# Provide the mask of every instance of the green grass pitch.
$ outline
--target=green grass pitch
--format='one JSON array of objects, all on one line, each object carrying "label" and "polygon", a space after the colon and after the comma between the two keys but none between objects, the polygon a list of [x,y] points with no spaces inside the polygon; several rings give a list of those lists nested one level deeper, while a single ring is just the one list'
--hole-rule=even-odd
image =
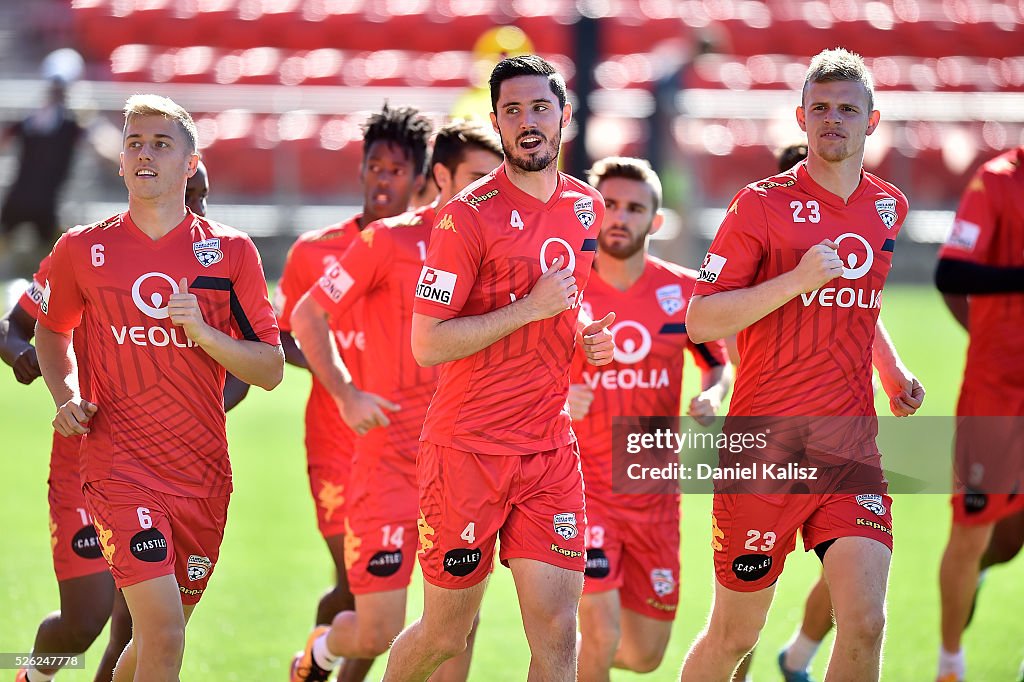
[{"label": "green grass pitch", "polygon": [[[316,601],[331,579],[329,557],[315,529],[313,506],[306,481],[301,421],[309,381],[303,372],[290,369],[282,386],[270,394],[257,389],[229,418],[229,435],[236,485],[221,557],[210,589],[189,625],[182,679],[285,681],[291,654],[304,643],[313,619]],[[0,651],[24,651],[30,647],[38,621],[58,604],[48,545],[46,485],[52,406],[42,382],[23,388],[6,369],[0,387],[0,518],[2,554],[0,566]],[[938,640],[938,564],[948,531],[950,509],[947,496],[899,496],[894,504],[896,545],[890,580],[883,679],[899,681],[933,679]],[[946,312],[937,293],[926,287],[892,287],[885,295],[883,318],[908,365],[929,390],[923,415],[952,415],[960,379],[966,337]],[[980,596],[978,611],[965,641],[971,680],[1012,680],[1024,650],[1018,609],[1024,602],[1024,569],[1021,560],[992,571]],[[690,496],[684,499],[682,597],[670,647],[661,669],[643,679],[674,680],[683,656],[708,614],[712,588],[709,496]],[[528,652],[509,571],[498,567],[486,596],[471,679],[492,682],[526,679]],[[799,621],[806,592],[821,568],[815,556],[798,552],[790,557],[754,665],[755,680],[777,680],[774,658]],[[87,655],[87,671],[65,671],[57,678],[66,682],[90,680],[105,634]],[[420,610],[421,590],[418,576],[410,591],[409,618],[414,618]],[[826,645],[812,668],[819,679],[828,653]],[[695,371],[687,375],[687,397],[693,393]],[[631,680],[642,677],[616,672],[614,679]]]}]

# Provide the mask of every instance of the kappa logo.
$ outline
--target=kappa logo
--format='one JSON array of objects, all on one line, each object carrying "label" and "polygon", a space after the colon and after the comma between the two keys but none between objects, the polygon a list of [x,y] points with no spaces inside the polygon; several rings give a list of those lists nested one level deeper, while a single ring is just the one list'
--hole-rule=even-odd
[{"label": "kappa logo", "polygon": [[562,513],[553,515],[553,523],[555,532],[565,540],[570,540],[578,536],[578,531],[576,521],[576,515],[573,513]]},{"label": "kappa logo", "polygon": [[193,243],[193,252],[199,263],[205,267],[209,267],[223,259],[224,255],[220,248],[220,238],[211,238],[202,241]]},{"label": "kappa logo", "polygon": [[212,569],[213,564],[207,556],[193,555],[188,556],[187,565],[187,576],[190,581],[195,581],[200,580],[206,577]]},{"label": "kappa logo", "polygon": [[594,211],[594,203],[592,198],[588,197],[584,197],[577,200],[574,205],[574,211],[577,217],[584,229],[589,229],[593,224],[596,219],[596,215]]},{"label": "kappa logo", "polygon": [[499,192],[496,188],[480,196],[470,196],[465,199],[466,203],[474,207],[498,195]]},{"label": "kappa logo", "polygon": [[677,284],[663,286],[657,289],[655,293],[660,307],[667,315],[671,316],[680,311],[683,306],[683,300],[681,286]]},{"label": "kappa logo", "polygon": [[656,568],[651,571],[650,576],[652,586],[656,594],[660,597],[664,597],[671,593],[675,590],[676,584],[672,570],[667,568]]},{"label": "kappa logo", "polygon": [[896,206],[896,199],[889,197],[875,200],[875,206],[880,218],[888,230],[895,225],[897,219]]},{"label": "kappa logo", "polygon": [[887,511],[882,498],[881,494],[861,494],[856,496],[856,502],[861,506],[879,516],[885,515]]},{"label": "kappa logo", "polygon": [[362,230],[359,234],[360,238],[368,246],[366,247],[372,248],[375,234],[375,228],[369,227]]},{"label": "kappa logo", "polygon": [[454,233],[458,232],[451,214],[445,214],[441,220],[435,224],[433,229],[445,231],[451,231]]}]

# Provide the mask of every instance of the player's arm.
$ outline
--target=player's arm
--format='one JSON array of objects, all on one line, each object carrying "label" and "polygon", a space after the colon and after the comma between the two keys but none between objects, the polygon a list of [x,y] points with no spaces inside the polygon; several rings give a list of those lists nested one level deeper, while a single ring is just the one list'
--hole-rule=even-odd
[{"label": "player's arm", "polygon": [[688,339],[687,347],[701,372],[701,392],[691,399],[687,413],[697,422],[706,426],[710,424],[718,414],[721,405],[731,388],[734,374],[732,366],[729,362],[728,350],[725,342],[719,341],[697,344]]},{"label": "player's arm", "polygon": [[225,412],[232,410],[235,407],[247,396],[250,385],[228,372],[225,377],[225,382],[223,392],[223,400]]},{"label": "player's arm", "polygon": [[873,363],[878,372],[883,388],[890,399],[890,409],[895,416],[902,417],[914,414],[924,401],[925,389],[915,376],[909,371],[900,358],[892,341],[880,318],[876,323],[875,337],[873,345]]},{"label": "player's arm", "polygon": [[253,340],[234,338],[207,324],[204,319],[196,296],[188,291],[188,278],[183,278],[179,284],[179,292],[171,294],[168,303],[168,312],[172,323],[182,326],[187,336],[229,372],[245,382],[270,390],[279,384],[283,377],[284,354],[281,346]]},{"label": "player's arm", "polygon": [[563,268],[564,258],[560,255],[546,272],[538,279],[528,295],[505,306],[480,315],[457,317],[445,320],[417,313],[413,314],[411,333],[412,352],[420,366],[431,366],[464,358],[486,348],[529,323],[549,318],[568,310],[575,300],[578,290],[572,271],[567,267]]},{"label": "player's arm", "polygon": [[0,319],[0,359],[12,368],[16,378],[22,384],[29,384],[41,375],[37,359],[36,350],[30,342],[34,334],[35,321],[31,314],[20,305],[16,303],[7,314]]},{"label": "player's arm", "polygon": [[286,363],[298,367],[305,369],[309,369],[308,361],[290,331],[281,330],[281,343],[283,350]]},{"label": "player's arm", "polygon": [[[296,305],[291,314],[292,329],[303,350],[312,372],[335,400],[343,419],[357,434],[362,435],[373,428],[389,426],[390,422],[384,410],[395,411],[401,408],[381,396],[361,390],[354,385],[352,377],[332,339],[329,314],[308,291]],[[348,294],[342,300],[348,299]]]},{"label": "player's arm", "polygon": [[966,330],[968,330],[969,309],[970,303],[967,295],[959,294],[949,294],[943,293],[943,300],[950,312],[960,325]]},{"label": "player's arm", "polygon": [[843,265],[837,253],[835,243],[827,239],[810,248],[803,256],[795,269],[754,286],[723,291],[708,295],[694,295],[689,302],[686,318],[687,335],[696,343],[702,343],[727,337],[753,324],[801,294],[816,290],[842,273]]},{"label": "player's arm", "polygon": [[97,411],[96,405],[82,399],[79,386],[77,360],[72,345],[72,332],[58,332],[51,330],[41,323],[37,323],[35,331],[37,355],[42,376],[58,409],[53,422],[54,429],[63,436],[81,435],[89,432],[88,421]]}]

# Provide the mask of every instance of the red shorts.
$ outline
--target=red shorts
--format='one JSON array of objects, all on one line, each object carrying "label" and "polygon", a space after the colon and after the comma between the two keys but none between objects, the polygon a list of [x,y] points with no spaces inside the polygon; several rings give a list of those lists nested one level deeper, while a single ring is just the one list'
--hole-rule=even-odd
[{"label": "red shorts", "polygon": [[893,550],[891,498],[883,494],[773,495],[738,494],[715,494],[713,502],[712,541],[716,576],[720,584],[734,591],[753,592],[771,586],[782,572],[786,558],[795,548],[796,534],[799,529],[803,537],[805,552],[822,543],[843,537],[867,537],[878,541]]},{"label": "red shorts", "polygon": [[353,594],[366,594],[402,589],[409,585],[415,560],[418,497],[415,471],[407,471],[404,476],[396,472],[381,456],[361,455],[354,461],[349,488],[351,494],[346,523],[345,562],[349,585]]},{"label": "red shorts", "polygon": [[588,499],[586,543],[586,565],[583,595],[618,590],[622,607],[653,619],[670,621],[674,620],[679,600],[680,539],[678,505],[674,520],[655,523],[640,523],[623,521],[611,510]]},{"label": "red shorts", "polygon": [[582,573],[585,567],[584,535],[586,524],[582,477],[578,451],[575,443],[553,450],[527,455],[493,455],[472,453],[421,441],[418,457],[420,562],[425,581],[449,589],[467,588],[482,582],[492,569],[495,540],[501,535],[500,558],[505,565],[513,558],[526,558]]},{"label": "red shorts", "polygon": [[[346,489],[349,481],[354,447],[355,435],[341,419],[333,402],[323,389],[314,388],[307,406],[305,425],[305,444],[307,456],[307,471],[310,483],[310,488],[316,511],[318,529],[324,538],[339,536],[345,533],[345,507],[348,496]],[[325,417],[324,410],[334,410],[333,414]]]},{"label": "red shorts", "polygon": [[229,495],[207,498],[183,497],[151,490],[141,486],[114,480],[99,480],[85,484],[85,498],[97,532],[102,553],[108,564],[118,589],[167,575],[175,575],[184,605],[198,604],[217,562],[226,521]]},{"label": "red shorts", "polygon": [[77,471],[71,472],[75,481],[73,485],[68,482],[58,483],[51,479],[48,494],[51,542],[54,570],[57,580],[64,581],[98,573],[106,573],[108,569],[102,555],[96,532],[86,506]]},{"label": "red shorts", "polygon": [[952,496],[953,516],[954,523],[967,526],[992,524],[1016,514],[1024,510],[1024,494],[1013,494],[997,493],[993,494],[979,493],[956,493]]},{"label": "red shorts", "polygon": [[346,486],[348,485],[350,472],[347,460],[327,462],[321,458],[315,460],[311,457],[308,462],[307,471],[317,516],[317,526],[324,539],[345,534],[345,511],[348,493]]}]

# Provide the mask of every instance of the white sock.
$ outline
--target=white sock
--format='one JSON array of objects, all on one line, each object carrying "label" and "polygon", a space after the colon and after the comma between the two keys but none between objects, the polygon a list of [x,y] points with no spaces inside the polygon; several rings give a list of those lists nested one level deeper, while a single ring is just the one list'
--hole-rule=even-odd
[{"label": "white sock", "polygon": [[48,682],[54,678],[54,674],[46,674],[39,671],[34,668],[29,668],[27,671],[27,678],[28,682]]},{"label": "white sock", "polygon": [[800,628],[785,648],[784,665],[788,671],[795,672],[807,670],[821,644],[821,640],[814,640],[806,636]]},{"label": "white sock", "polygon": [[955,674],[959,680],[965,676],[965,661],[962,649],[954,653],[947,652],[940,644],[938,675],[940,677],[951,674]]},{"label": "white sock", "polygon": [[327,638],[328,634],[326,632],[315,640],[312,649],[312,656],[317,665],[326,670],[332,670],[340,664],[342,657],[336,655],[331,652],[327,645]]}]

